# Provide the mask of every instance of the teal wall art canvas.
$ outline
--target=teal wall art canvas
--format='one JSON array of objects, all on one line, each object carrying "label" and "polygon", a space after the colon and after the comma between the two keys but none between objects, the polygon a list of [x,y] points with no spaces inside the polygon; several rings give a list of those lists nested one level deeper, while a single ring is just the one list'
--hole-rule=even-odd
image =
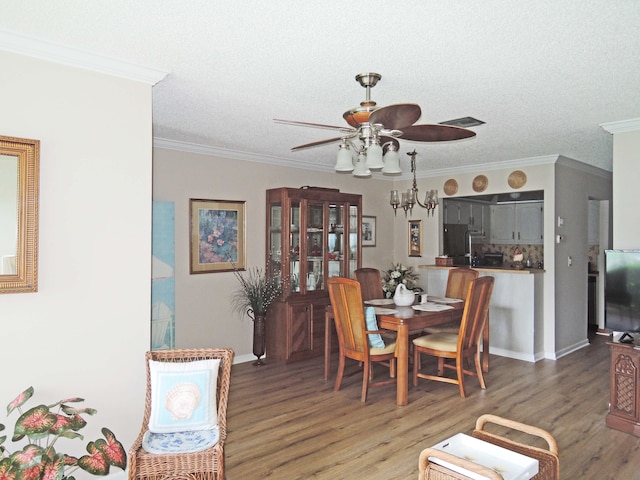
[{"label": "teal wall art canvas", "polygon": [[151,350],[171,349],[175,347],[175,278],[174,274],[175,260],[175,227],[174,202],[167,202],[153,201],[152,210],[152,281],[151,298],[152,302],[151,309]]}]

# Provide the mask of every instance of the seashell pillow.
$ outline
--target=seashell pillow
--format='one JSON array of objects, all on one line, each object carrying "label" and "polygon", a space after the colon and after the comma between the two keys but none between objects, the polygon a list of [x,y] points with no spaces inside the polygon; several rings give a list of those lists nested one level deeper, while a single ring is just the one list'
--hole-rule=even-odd
[{"label": "seashell pillow", "polygon": [[151,410],[148,428],[151,433],[167,433],[205,430],[214,428],[218,425],[216,389],[220,359],[210,359],[187,362],[161,362],[149,360],[151,391]]}]

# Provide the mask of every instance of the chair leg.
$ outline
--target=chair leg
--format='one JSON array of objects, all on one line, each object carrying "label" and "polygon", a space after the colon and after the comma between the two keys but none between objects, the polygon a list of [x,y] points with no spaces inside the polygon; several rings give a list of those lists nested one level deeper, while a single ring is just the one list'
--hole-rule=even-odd
[{"label": "chair leg", "polygon": [[462,398],[466,398],[466,396],[464,384],[464,364],[463,359],[457,359],[456,362],[456,369],[459,388],[460,394]]},{"label": "chair leg", "polygon": [[414,351],[413,372],[413,386],[416,387],[418,386],[418,375],[420,359],[420,353],[417,348],[414,347]]},{"label": "chair leg", "polygon": [[444,374],[444,368],[445,359],[442,357],[438,357],[438,376],[443,376]]},{"label": "chair leg", "polygon": [[372,375],[372,367],[371,362],[365,360],[364,364],[363,375],[363,380],[361,398],[361,402],[364,403],[366,402],[369,380],[370,375]]},{"label": "chair leg", "polygon": [[486,386],[485,381],[483,375],[482,363],[481,360],[480,351],[478,351],[475,356],[475,363],[477,375],[482,389],[486,389]]},{"label": "chair leg", "polygon": [[397,367],[395,358],[392,358],[390,361],[390,377],[392,378],[396,378],[396,367]]},{"label": "chair leg", "polygon": [[345,357],[341,355],[339,359],[339,363],[338,368],[336,380],[334,387],[334,391],[338,391],[340,388],[344,373],[345,361]]}]

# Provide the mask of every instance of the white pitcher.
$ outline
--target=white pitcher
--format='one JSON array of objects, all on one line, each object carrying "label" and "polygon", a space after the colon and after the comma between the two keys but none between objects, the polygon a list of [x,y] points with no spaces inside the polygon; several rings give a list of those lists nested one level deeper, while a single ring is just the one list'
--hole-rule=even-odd
[{"label": "white pitcher", "polygon": [[399,306],[408,306],[413,304],[415,299],[415,295],[413,291],[407,289],[404,284],[399,284],[396,289],[393,299],[395,304]]}]

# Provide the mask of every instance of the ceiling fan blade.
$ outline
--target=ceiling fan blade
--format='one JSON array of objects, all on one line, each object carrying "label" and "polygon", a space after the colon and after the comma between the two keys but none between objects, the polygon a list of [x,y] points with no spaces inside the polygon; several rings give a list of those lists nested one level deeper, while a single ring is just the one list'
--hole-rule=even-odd
[{"label": "ceiling fan blade", "polygon": [[342,136],[341,137],[337,137],[318,141],[293,147],[292,146],[291,151],[298,151],[303,149],[310,148],[330,143],[340,141],[346,137]]},{"label": "ceiling fan blade", "polygon": [[369,124],[382,124],[384,128],[390,130],[397,129],[404,130],[404,128],[412,125],[421,117],[421,109],[419,105],[415,104],[395,104],[379,108],[370,114],[369,119]]},{"label": "ceiling fan blade", "polygon": [[415,125],[402,128],[402,134],[400,138],[405,140],[421,142],[442,142],[459,140],[474,137],[476,133],[467,129],[459,127],[435,124],[425,124],[421,125]]},{"label": "ceiling fan blade", "polygon": [[307,127],[341,131],[346,133],[350,133],[355,130],[352,128],[341,126],[337,126],[322,124],[306,122],[296,121],[292,121],[280,119],[272,119],[277,123],[290,125]]}]

